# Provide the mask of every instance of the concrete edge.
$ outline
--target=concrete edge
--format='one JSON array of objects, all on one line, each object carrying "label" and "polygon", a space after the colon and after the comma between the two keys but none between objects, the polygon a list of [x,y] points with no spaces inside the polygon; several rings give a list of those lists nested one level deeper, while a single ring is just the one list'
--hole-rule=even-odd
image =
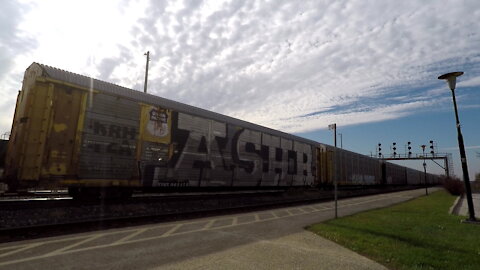
[{"label": "concrete edge", "polygon": [[459,215],[459,210],[461,205],[463,201],[463,194],[460,196],[458,196],[452,206],[450,207],[449,212],[450,214],[455,215]]}]

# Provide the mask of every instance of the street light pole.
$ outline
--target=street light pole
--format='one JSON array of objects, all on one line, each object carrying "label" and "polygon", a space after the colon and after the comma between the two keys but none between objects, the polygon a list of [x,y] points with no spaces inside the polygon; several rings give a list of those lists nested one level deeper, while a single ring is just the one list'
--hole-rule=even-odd
[{"label": "street light pole", "polygon": [[463,175],[465,186],[467,201],[469,212],[469,221],[476,221],[471,190],[468,169],[466,156],[464,144],[463,136],[461,132],[461,127],[458,114],[457,106],[456,102],[455,93],[456,78],[464,74],[462,72],[453,72],[447,73],[442,75],[437,78],[443,80],[447,80],[448,85],[452,93],[452,97],[453,101],[456,123],[458,137],[458,141],[460,153]]},{"label": "street light pole", "polygon": [[337,173],[336,168],[337,164],[336,160],[337,148],[337,138],[336,127],[336,123],[328,125],[329,129],[330,130],[334,129],[334,147],[335,145],[334,157],[335,159],[333,163],[334,163],[334,180],[333,178],[334,186],[334,192],[335,210],[335,218],[339,217],[338,216],[337,205],[338,207],[337,200]]}]

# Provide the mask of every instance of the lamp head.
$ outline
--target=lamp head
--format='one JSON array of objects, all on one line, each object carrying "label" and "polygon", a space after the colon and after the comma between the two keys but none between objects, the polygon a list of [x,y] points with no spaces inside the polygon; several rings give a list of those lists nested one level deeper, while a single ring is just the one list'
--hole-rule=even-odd
[{"label": "lamp head", "polygon": [[447,80],[448,85],[451,90],[453,91],[455,88],[456,82],[456,78],[464,74],[465,73],[460,71],[458,72],[453,72],[444,74],[438,77],[438,79],[443,80]]}]

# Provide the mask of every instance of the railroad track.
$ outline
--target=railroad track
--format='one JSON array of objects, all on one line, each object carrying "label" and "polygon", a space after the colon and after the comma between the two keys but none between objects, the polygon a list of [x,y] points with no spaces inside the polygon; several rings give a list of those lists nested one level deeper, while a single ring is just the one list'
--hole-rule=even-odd
[{"label": "railroad track", "polygon": [[[142,224],[147,223],[181,219],[255,210],[310,203],[329,200],[333,198],[333,191],[307,190],[295,190],[293,191],[270,191],[234,193],[230,192],[213,194],[209,193],[186,194],[176,194],[134,197],[127,200],[90,201],[84,202],[72,200],[13,201],[0,201],[0,242],[36,237],[85,231]],[[386,189],[375,188],[360,190],[339,190],[339,198],[376,194],[409,189],[414,187],[408,187],[394,188],[390,187]]]}]

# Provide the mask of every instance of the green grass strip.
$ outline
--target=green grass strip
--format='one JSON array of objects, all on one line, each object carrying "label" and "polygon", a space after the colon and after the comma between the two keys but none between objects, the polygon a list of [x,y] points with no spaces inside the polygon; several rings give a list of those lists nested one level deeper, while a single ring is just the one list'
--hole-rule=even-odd
[{"label": "green grass strip", "polygon": [[392,207],[374,210],[325,222],[307,227],[310,231],[340,244],[360,254],[370,258],[382,264],[391,269],[480,269],[480,226],[461,223],[465,217],[451,215],[447,212],[456,198],[443,191],[439,191]]}]

